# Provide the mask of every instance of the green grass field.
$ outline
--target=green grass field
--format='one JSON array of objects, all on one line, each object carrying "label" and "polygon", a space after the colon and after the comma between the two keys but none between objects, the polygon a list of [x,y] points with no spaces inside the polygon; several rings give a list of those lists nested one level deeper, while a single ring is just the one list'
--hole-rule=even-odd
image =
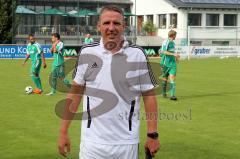
[{"label": "green grass field", "polygon": [[[156,157],[158,159],[240,159],[240,86],[239,82],[240,76],[240,59],[225,59],[223,60],[211,58],[209,59],[200,59],[180,62],[177,80],[177,95],[180,101],[174,102],[158,96],[158,101],[159,109],[162,114],[159,126],[161,149]],[[1,93],[0,100],[0,105],[1,109],[0,114],[0,159],[52,159],[63,158],[58,155],[57,146],[57,142],[59,131],[60,120],[55,114],[55,104],[62,99],[64,99],[66,94],[59,92],[56,96],[34,95],[25,95],[24,88],[28,85],[33,85],[29,73],[29,63],[24,68],[21,66],[22,60],[0,60]],[[74,121],[71,126],[70,131],[70,135],[72,143],[72,148],[70,158],[78,158],[80,134],[80,121]],[[50,60],[48,60],[48,68],[40,70],[45,93],[51,90],[48,82],[48,76],[50,72]],[[144,159],[144,151],[143,147],[146,136],[146,121],[141,120],[141,130],[140,159]]]}]

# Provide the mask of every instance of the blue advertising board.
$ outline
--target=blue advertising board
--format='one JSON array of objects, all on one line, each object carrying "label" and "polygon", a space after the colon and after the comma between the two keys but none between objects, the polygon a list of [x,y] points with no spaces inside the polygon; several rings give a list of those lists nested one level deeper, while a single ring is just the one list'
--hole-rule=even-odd
[{"label": "blue advertising board", "polygon": [[[25,58],[26,56],[26,45],[0,45],[0,59],[18,59]],[[64,56],[68,57],[72,57],[77,56],[77,55],[80,50],[82,46],[65,46],[64,55]],[[143,46],[142,48],[144,49],[145,53],[149,56],[158,56],[158,51],[160,48],[161,47],[151,46]],[[52,54],[50,52],[51,45],[41,45],[42,48],[44,53],[45,58],[51,58],[52,56]]]},{"label": "blue advertising board", "polygon": [[[0,45],[0,58],[25,58],[26,56],[26,47],[27,49],[26,45]],[[45,57],[48,58],[52,57],[52,53],[51,55],[50,50],[51,46],[49,45],[42,45],[42,47]]]}]

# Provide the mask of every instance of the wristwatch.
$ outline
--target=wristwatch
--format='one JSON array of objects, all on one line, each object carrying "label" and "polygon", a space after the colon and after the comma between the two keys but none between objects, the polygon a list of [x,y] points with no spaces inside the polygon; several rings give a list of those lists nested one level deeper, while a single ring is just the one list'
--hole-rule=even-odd
[{"label": "wristwatch", "polygon": [[154,139],[157,139],[159,135],[157,132],[152,132],[154,133],[147,133],[147,137]]}]

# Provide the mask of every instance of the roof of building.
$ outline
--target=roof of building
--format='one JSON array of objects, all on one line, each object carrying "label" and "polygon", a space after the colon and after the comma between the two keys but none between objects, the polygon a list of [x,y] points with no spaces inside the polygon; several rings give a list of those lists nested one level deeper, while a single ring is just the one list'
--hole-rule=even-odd
[{"label": "roof of building", "polygon": [[174,7],[183,8],[240,8],[240,1],[238,0],[165,0],[171,3]]},{"label": "roof of building", "polygon": [[40,3],[49,2],[64,2],[66,3],[71,2],[69,3],[73,2],[88,3],[107,3],[112,4],[110,3],[119,4],[130,4],[134,3],[130,0],[30,0],[32,1],[28,0],[21,0],[19,1],[30,2],[42,2]]},{"label": "roof of building", "polygon": [[[107,3],[121,3],[128,4],[132,4],[132,1],[130,0],[78,0],[81,2],[92,2]],[[74,1],[79,1],[77,0],[71,0]]]}]

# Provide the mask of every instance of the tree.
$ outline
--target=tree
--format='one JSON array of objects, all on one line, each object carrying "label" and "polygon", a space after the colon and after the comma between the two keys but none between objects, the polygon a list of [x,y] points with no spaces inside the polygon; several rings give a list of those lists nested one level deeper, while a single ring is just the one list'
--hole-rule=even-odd
[{"label": "tree", "polygon": [[13,43],[13,40],[16,32],[17,24],[15,23],[16,15],[15,17],[16,4],[16,0],[0,0],[0,44],[6,44]]}]

